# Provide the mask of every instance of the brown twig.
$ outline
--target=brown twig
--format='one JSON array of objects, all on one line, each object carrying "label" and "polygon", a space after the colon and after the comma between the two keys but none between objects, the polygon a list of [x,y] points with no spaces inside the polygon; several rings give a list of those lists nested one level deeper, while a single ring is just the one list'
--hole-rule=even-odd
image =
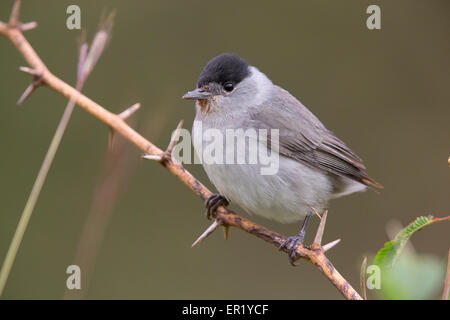
[{"label": "brown twig", "polygon": [[[121,117],[107,110],[66,83],[51,73],[39,57],[33,48],[23,35],[22,30],[14,26],[0,22],[0,34],[9,39],[29,64],[40,76],[43,84],[69,99],[73,99],[75,103],[138,147],[145,155],[159,161],[164,167],[177,177],[205,202],[213,194],[180,164],[175,162],[170,156],[131,128]],[[300,245],[296,248],[297,254],[317,267],[347,299],[362,299],[359,295],[334,267],[324,254],[324,247],[315,241],[311,247]],[[236,227],[278,247],[287,239],[285,237],[264,227],[258,225],[242,217],[223,207],[219,207],[214,215],[217,222],[223,225]],[[13,21],[18,21],[18,5],[20,1],[16,1],[12,17]],[[315,238],[321,240],[326,219],[322,219],[319,229],[320,236]],[[337,244],[336,240],[328,246]],[[287,248],[282,250],[287,252]]]}]

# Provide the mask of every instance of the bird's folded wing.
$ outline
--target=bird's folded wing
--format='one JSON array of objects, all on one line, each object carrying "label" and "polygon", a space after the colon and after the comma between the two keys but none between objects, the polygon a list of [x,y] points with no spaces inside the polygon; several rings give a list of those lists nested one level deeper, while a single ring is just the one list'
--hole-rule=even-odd
[{"label": "bird's folded wing", "polygon": [[[324,170],[339,176],[343,176],[359,182],[365,185],[379,188],[383,187],[373,179],[369,177],[361,160],[358,156],[330,131],[305,107],[295,98],[286,91],[276,86],[277,93],[275,94],[262,105],[254,108],[250,114],[249,126],[255,128],[268,130],[270,140],[270,136],[271,129],[278,129],[279,137],[279,153],[285,156],[301,162],[318,169]],[[268,147],[272,146],[269,140],[268,141]]]}]

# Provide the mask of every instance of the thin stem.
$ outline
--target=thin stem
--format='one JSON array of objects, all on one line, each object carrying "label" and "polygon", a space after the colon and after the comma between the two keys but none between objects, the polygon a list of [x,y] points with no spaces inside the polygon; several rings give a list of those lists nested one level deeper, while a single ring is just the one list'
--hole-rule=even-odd
[{"label": "thin stem", "polygon": [[360,274],[360,283],[363,296],[361,297],[365,300],[367,300],[366,283],[366,271],[367,261],[367,257],[364,257],[361,267]]},{"label": "thin stem", "polygon": [[450,249],[448,255],[448,259],[446,275],[444,282],[444,288],[442,296],[442,300],[447,300],[449,299],[450,291]]},{"label": "thin stem", "polygon": [[[24,234],[45,181],[52,164],[69,121],[75,105],[75,100],[71,99],[68,103],[58,125],[36,179],[31,192],[21,216],[17,227],[0,272],[0,297],[2,294],[5,286],[11,269],[22,241]],[[77,86],[77,90],[80,91],[84,83],[80,82]]]}]

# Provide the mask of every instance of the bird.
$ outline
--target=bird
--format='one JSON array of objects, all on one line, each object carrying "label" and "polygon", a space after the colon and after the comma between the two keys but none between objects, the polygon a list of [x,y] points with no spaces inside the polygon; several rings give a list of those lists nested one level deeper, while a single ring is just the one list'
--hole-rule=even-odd
[{"label": "bird", "polygon": [[[376,189],[383,186],[368,175],[366,168],[361,159],[341,140],[331,131],[326,128],[318,118],[297,99],[287,91],[276,85],[262,72],[234,53],[223,53],[213,58],[205,65],[198,78],[195,89],[186,93],[182,98],[195,101],[196,114],[192,131],[192,140],[195,152],[200,157],[211,145],[228,156],[237,142],[225,144],[223,139],[212,140],[210,136],[203,134],[206,130],[212,130],[225,136],[229,130],[264,130],[277,133],[266,137],[253,145],[261,148],[265,152],[275,152],[278,156],[277,171],[273,174],[261,174],[261,164],[245,162],[201,161],[208,178],[219,192],[206,199],[206,211],[208,219],[219,206],[227,206],[231,203],[236,204],[249,214],[255,214],[283,223],[290,223],[304,219],[299,233],[286,239],[280,247],[287,249],[291,265],[297,259],[296,248],[303,243],[309,219],[314,212],[325,210],[329,200],[371,188]],[[249,142],[245,149],[247,159],[252,149]],[[248,139],[254,141],[255,137],[249,135]],[[272,147],[273,140],[277,143]]]}]

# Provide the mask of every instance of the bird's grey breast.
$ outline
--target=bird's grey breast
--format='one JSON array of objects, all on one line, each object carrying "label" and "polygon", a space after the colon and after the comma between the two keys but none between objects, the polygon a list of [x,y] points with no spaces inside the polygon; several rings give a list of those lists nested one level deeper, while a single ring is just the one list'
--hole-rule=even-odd
[{"label": "bird's grey breast", "polygon": [[[264,106],[252,106],[240,114],[235,113],[218,117],[197,113],[193,129],[194,147],[197,153],[202,159],[202,164],[209,178],[219,192],[248,212],[257,214],[284,222],[291,222],[301,219],[306,213],[308,209],[312,206],[319,210],[323,207],[330,196],[331,187],[327,175],[293,159],[281,155],[278,159],[278,169],[275,174],[267,175],[261,175],[261,164],[239,163],[208,163],[204,157],[206,149],[210,150],[215,144],[216,150],[223,150],[226,159],[226,155],[237,150],[236,143],[227,144],[223,141],[208,138],[205,132],[211,129],[221,133],[223,137],[227,136],[226,131],[230,129],[241,130],[258,129],[250,117],[251,112]],[[263,144],[258,144],[258,148],[265,148],[264,152],[269,152],[263,138]],[[246,141],[245,152],[249,151],[250,141]],[[273,126],[268,129],[277,128]],[[275,112],[274,117],[278,117]]]}]

